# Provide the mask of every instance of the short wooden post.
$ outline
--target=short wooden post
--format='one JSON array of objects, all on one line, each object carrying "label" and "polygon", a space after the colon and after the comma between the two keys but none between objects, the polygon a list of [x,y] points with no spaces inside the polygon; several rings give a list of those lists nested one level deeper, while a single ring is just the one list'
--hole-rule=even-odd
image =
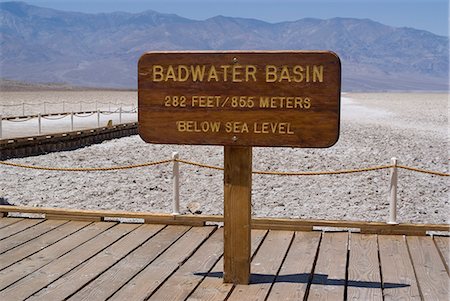
[{"label": "short wooden post", "polygon": [[42,114],[38,113],[38,135],[41,135],[42,131],[41,120],[41,115]]},{"label": "short wooden post", "polygon": [[393,166],[391,170],[390,187],[389,186],[390,194],[390,213],[389,217],[388,224],[398,224],[397,221],[397,185],[398,181],[397,168],[398,161],[395,157],[390,159]]},{"label": "short wooden post", "polygon": [[178,152],[174,152],[172,153],[173,167],[172,177],[173,183],[173,215],[178,215],[180,214],[179,195],[179,164],[178,160],[179,156]]},{"label": "short wooden post", "polygon": [[224,148],[224,283],[248,284],[250,276],[251,229],[251,198],[252,176],[252,147],[226,146]]}]

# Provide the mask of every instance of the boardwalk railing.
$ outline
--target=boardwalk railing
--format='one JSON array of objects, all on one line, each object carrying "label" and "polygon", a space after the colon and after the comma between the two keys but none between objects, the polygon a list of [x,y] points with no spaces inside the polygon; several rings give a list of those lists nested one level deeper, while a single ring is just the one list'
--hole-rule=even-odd
[{"label": "boardwalk railing", "polygon": [[[172,171],[173,189],[172,206],[173,210],[172,215],[176,216],[180,214],[180,186],[179,163],[205,168],[219,170],[223,170],[223,167],[214,166],[180,159],[178,153],[174,152],[171,159],[149,162],[138,164],[123,166],[100,167],[88,168],[76,168],[68,167],[64,168],[56,167],[50,167],[27,165],[4,161],[0,161],[0,165],[40,170],[71,172],[90,172],[107,171],[122,170],[166,164],[172,162],[173,166]],[[332,171],[300,172],[252,171],[253,174],[262,175],[291,176],[311,176],[334,175],[366,172],[385,169],[390,169],[391,173],[389,187],[389,201],[390,205],[389,215],[387,219],[387,224],[398,224],[397,219],[397,196],[398,168],[437,176],[450,176],[450,174],[442,172],[428,170],[400,165],[399,166],[397,158],[391,158],[391,165],[384,165],[365,168]]]},{"label": "boardwalk railing", "polygon": [[122,114],[129,113],[137,113],[137,107],[133,107],[129,110],[124,110],[122,106],[113,111],[103,111],[99,110],[93,111],[66,112],[58,113],[53,113],[43,114],[39,113],[35,115],[17,116],[9,116],[5,117],[0,114],[0,139],[4,138],[3,137],[3,122],[13,122],[17,123],[24,122],[34,119],[37,119],[37,134],[40,135],[42,134],[42,119],[51,121],[60,120],[66,117],[70,117],[71,131],[75,130],[74,129],[74,117],[84,118],[86,117],[90,117],[96,114],[97,118],[97,127],[100,127],[100,115],[107,115],[118,114],[119,118],[119,124],[123,123],[122,122]]}]

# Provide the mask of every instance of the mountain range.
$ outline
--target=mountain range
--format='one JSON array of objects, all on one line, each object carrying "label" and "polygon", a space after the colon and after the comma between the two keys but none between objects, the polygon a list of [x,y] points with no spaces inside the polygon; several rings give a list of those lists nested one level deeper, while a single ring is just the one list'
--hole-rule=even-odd
[{"label": "mountain range", "polygon": [[413,90],[448,90],[449,60],[449,38],[413,28],[395,28],[368,19],[334,18],[325,20],[309,18],[289,22],[269,23],[258,20],[218,16],[200,21],[188,19],[172,14],[164,14],[150,10],[140,13],[128,13],[122,12],[91,14],[62,11],[28,5],[23,2],[1,2],[0,7],[0,78],[32,82],[54,82],[74,85],[119,88],[136,88],[137,62],[140,56],[147,51],[160,50],[332,50],[341,57],[343,90],[348,91]]}]

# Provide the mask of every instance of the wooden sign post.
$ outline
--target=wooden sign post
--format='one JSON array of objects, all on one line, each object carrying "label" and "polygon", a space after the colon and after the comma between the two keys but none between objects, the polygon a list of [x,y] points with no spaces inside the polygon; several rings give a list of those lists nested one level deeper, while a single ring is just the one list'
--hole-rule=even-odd
[{"label": "wooden sign post", "polygon": [[143,140],[150,143],[216,145],[224,145],[224,281],[239,284],[248,284],[250,274],[252,151],[252,146],[328,147],[336,143],[339,137],[341,68],[339,59],[334,53],[325,51],[225,51],[221,52],[149,52],[140,57],[138,68],[138,107],[139,133]]}]

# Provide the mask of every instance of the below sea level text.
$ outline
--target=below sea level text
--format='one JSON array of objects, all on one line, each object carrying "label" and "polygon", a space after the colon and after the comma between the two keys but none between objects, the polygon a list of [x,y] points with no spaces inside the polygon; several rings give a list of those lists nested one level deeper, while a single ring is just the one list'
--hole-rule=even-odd
[{"label": "below sea level text", "polygon": [[176,122],[177,132],[200,133],[216,133],[223,132],[233,134],[253,133],[256,134],[269,134],[292,135],[295,133],[294,132],[290,122],[258,122],[250,123],[238,121],[221,122],[219,121],[194,121],[185,120]]}]

